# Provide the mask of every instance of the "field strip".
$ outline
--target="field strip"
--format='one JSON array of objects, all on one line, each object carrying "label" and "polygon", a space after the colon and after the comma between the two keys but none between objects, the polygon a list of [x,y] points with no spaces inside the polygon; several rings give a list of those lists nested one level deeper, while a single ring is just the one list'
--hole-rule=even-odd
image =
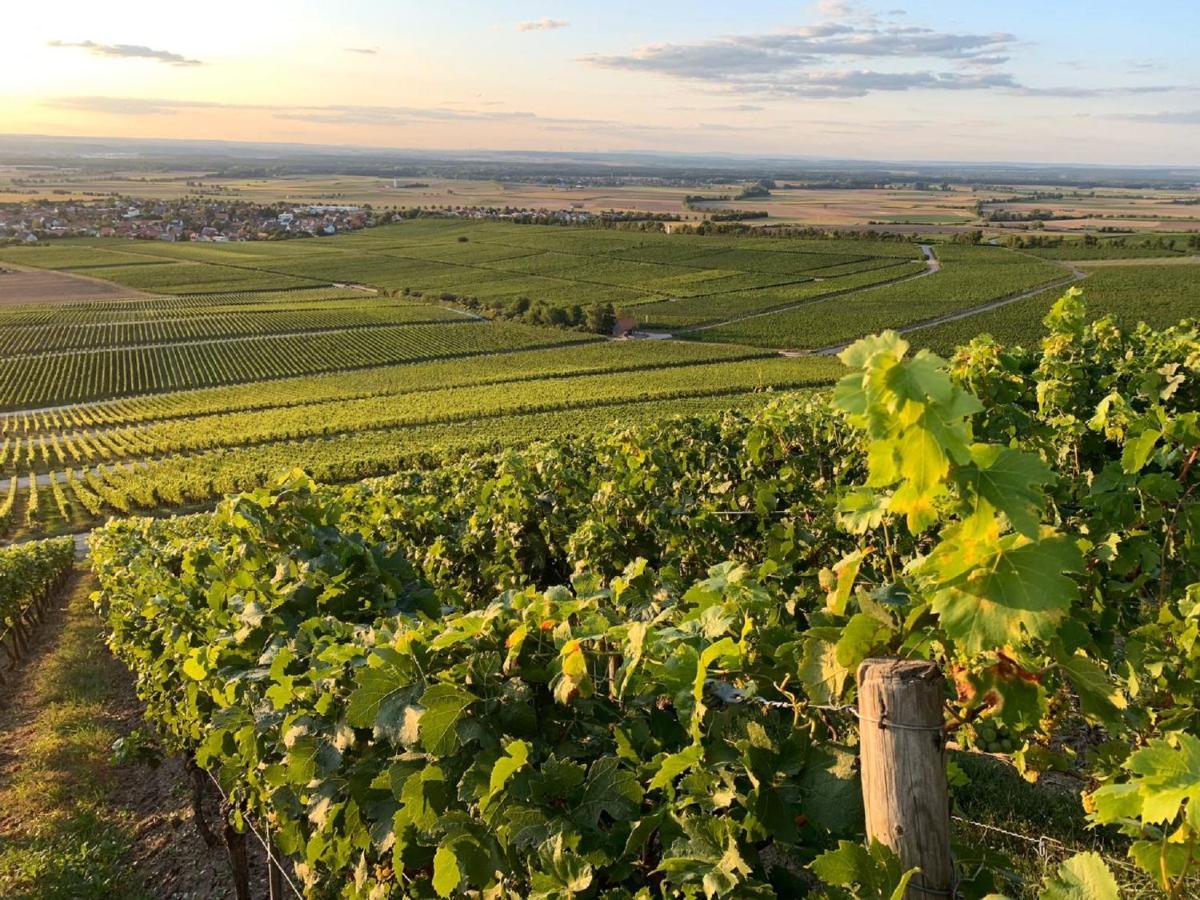
[{"label": "field strip", "polygon": [[1192,255],[1190,256],[1152,257],[1113,259],[1077,260],[1064,260],[1065,263],[1075,267],[1095,268],[1138,266],[1166,266],[1195,265],[1200,264],[1200,255]]},{"label": "field strip", "polygon": [[932,246],[922,244],[922,249],[926,256],[926,269],[921,272],[858,288],[851,288],[819,295],[786,305],[713,323],[681,329],[674,333],[680,336],[699,331],[704,331],[743,321],[777,314],[828,300],[845,295],[862,293],[881,288],[894,286],[928,276],[940,271],[941,263],[933,254]]},{"label": "field strip", "polygon": [[[950,322],[966,319],[1035,296],[1044,292],[1075,283],[1087,277],[1088,273],[1075,270],[1068,276],[1056,281],[1048,282],[1034,288],[973,307],[892,329],[898,333],[907,333]],[[855,342],[849,341],[840,344],[801,352],[793,355],[813,355],[826,356],[835,355]]]},{"label": "field strip", "polygon": [[377,323],[286,331],[260,332],[216,338],[186,339],[135,344],[113,344],[100,347],[74,347],[37,353],[26,353],[10,355],[0,354],[0,359],[6,360],[39,359],[58,356],[86,353],[104,353],[123,351],[217,345],[242,342],[268,340],[279,338],[346,333],[389,328],[402,328],[410,326],[449,326],[474,324],[474,320],[462,321],[437,319],[425,321],[412,321]]},{"label": "field strip", "polygon": [[249,384],[268,384],[274,382],[287,382],[296,378],[311,378],[344,372],[364,372],[373,368],[389,368],[393,366],[417,366],[425,362],[436,362],[455,359],[473,359],[477,356],[506,356],[517,353],[532,353],[538,350],[549,350],[566,347],[589,347],[605,338],[596,335],[596,341],[557,341],[503,350],[484,350],[478,353],[453,353],[445,356],[408,360],[396,360],[389,362],[370,362],[363,366],[338,366],[305,372],[215,384],[201,384],[193,388],[181,388],[174,390],[145,391],[97,400],[89,400],[72,403],[60,403],[44,407],[21,407],[10,409],[0,409],[0,421],[14,416],[64,412],[73,409],[86,409],[106,403],[145,400],[154,397],[169,397]]},{"label": "field strip", "polygon": [[[28,438],[50,433],[69,436],[80,435],[91,436],[118,430],[149,428],[160,422],[176,421],[229,413],[242,413],[295,408],[323,403],[407,396],[450,389],[491,386],[601,375],[659,371],[694,366],[706,366],[773,358],[775,353],[766,349],[747,348],[745,353],[705,360],[699,359],[678,360],[603,367],[595,366],[577,369],[552,370],[505,377],[483,378],[410,388],[350,393],[313,400],[303,400],[231,407],[202,413],[177,413],[126,421],[116,420],[91,427],[37,429],[21,433],[20,438]],[[401,364],[384,364],[378,368],[388,368]],[[213,390],[207,387],[188,390]],[[0,416],[22,415],[7,413]]]},{"label": "field strip", "polygon": [[[517,409],[504,409],[451,415],[441,418],[434,416],[417,421],[383,424],[290,438],[273,437],[224,446],[208,447],[194,451],[173,451],[160,454],[111,460],[91,466],[69,466],[53,470],[55,474],[64,474],[68,469],[80,476],[90,472],[98,474],[101,467],[113,469],[128,466],[147,468],[156,462],[171,459],[185,459],[210,454],[235,452],[241,448],[259,448],[276,444],[300,444],[367,433],[418,429],[574,410],[586,410],[683,400],[731,396],[756,392],[743,384],[694,390],[683,389],[632,398],[582,398],[578,400],[555,401],[542,405],[530,404]],[[774,383],[763,392],[781,393],[814,388],[811,380],[799,380],[795,382]],[[49,486],[51,472],[33,474],[39,487]],[[28,489],[30,475],[17,476],[18,489]]]},{"label": "field strip", "polygon": [[229,386],[256,384],[289,380],[296,378],[335,374],[341,372],[355,372],[391,366],[516,353],[587,345],[603,339],[598,336],[595,341],[566,340],[499,351],[493,349],[457,352],[439,356],[423,357],[407,360],[396,360],[380,363],[375,362],[354,366],[341,366],[287,374],[202,385],[170,391],[154,390],[126,393],[102,399],[39,407],[16,407],[0,410],[0,417],[48,413],[103,403],[165,395],[180,394]]}]

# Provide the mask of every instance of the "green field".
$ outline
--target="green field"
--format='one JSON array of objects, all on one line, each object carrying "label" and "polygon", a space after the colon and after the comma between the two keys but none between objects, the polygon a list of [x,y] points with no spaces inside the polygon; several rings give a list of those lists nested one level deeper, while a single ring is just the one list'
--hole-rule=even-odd
[{"label": "green field", "polygon": [[[1200,270],[1184,266],[1131,265],[1118,267],[1092,269],[1079,286],[1083,290],[1090,314],[1096,317],[1111,316],[1124,327],[1132,327],[1142,322],[1158,329],[1176,324],[1181,320],[1200,316]],[[944,354],[984,332],[1002,342],[1034,348],[1044,333],[1042,320],[1062,291],[1052,290],[976,316],[912,332],[910,338],[913,343]]]},{"label": "green field", "polygon": [[[705,236],[426,219],[330,239],[221,245],[75,240],[0,250],[0,260],[108,279],[155,295],[137,299],[0,305],[0,445],[0,500],[11,537],[85,528],[112,513],[194,507],[299,467],[338,482],[387,471],[433,448],[493,446],[722,409],[756,407],[775,392],[830,385],[841,369],[832,356],[779,357],[778,352],[827,349],[884,328],[910,329],[916,341],[944,351],[986,329],[1006,340],[1036,341],[1042,315],[1074,272],[1063,263],[1000,247],[939,243],[927,253],[914,243],[886,240]],[[1165,324],[1200,309],[1195,269],[1187,265],[1093,268],[1083,283],[1097,312]],[[645,330],[670,333],[675,340],[613,341],[579,327],[551,327],[506,319],[521,299],[564,310],[611,302]],[[968,317],[922,329],[922,323],[950,314]]]}]

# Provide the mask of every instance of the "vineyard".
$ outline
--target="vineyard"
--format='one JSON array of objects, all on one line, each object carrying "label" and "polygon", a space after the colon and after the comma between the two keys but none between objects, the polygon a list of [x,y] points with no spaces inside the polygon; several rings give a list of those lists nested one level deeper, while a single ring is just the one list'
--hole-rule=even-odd
[{"label": "vineyard", "polygon": [[949,779],[956,809],[970,809],[994,780],[978,763],[1000,757],[1031,781],[1066,778],[1093,839],[1043,862],[999,851],[978,822],[956,824],[953,890],[961,896],[1195,896],[1200,839],[1195,644],[1200,531],[1196,365],[1200,336],[1189,326],[1125,331],[1090,318],[1075,291],[1052,306],[1041,351],[972,342],[947,362],[911,348],[893,332],[861,340],[840,354],[847,371],[832,394],[783,397],[752,411],[700,416],[474,454],[426,454],[388,476],[337,489],[299,475],[223,501],[213,513],[183,518],[115,520],[92,537],[92,557],[113,650],[133,671],[165,749],[193,756],[247,823],[266,823],[288,879],[313,896],[771,896],[886,897],[949,891],[929,872],[906,870],[882,844],[864,845],[854,670],[870,656],[934,661],[949,678],[940,728],[950,742]]},{"label": "vineyard", "polygon": [[813,302],[768,316],[760,316],[695,332],[700,339],[768,347],[814,349],[848,342],[866,332],[912,325],[994,302],[1049,283],[1061,284],[1071,277],[1062,267],[996,248],[947,245],[937,249],[943,268],[927,277],[907,280],[903,283]]},{"label": "vineyard", "polygon": [[[336,482],[386,473],[422,453],[502,446],[603,425],[654,421],[672,413],[759,408],[774,391],[831,384],[842,367],[832,356],[773,357],[773,349],[813,351],[839,347],[872,330],[913,327],[913,342],[947,352],[984,330],[1007,342],[1036,344],[1044,316],[1063,282],[1084,273],[1093,309],[1132,325],[1130,296],[1140,290],[1135,316],[1163,326],[1188,315],[1200,301],[1186,267],[1142,265],[1075,272],[1059,263],[997,247],[946,243],[920,246],[893,240],[722,237],[418,220],[345,237],[301,244],[185,245],[80,240],[0,251],[13,261],[102,276],[116,267],[158,271],[203,267],[276,274],[329,265],[313,287],[292,287],[291,274],[250,289],[188,293],[190,281],[173,282],[160,296],[0,308],[0,438],[0,489],[8,537],[18,539],[87,529],[111,514],[203,508],[227,492],[252,489],[297,466]],[[555,279],[549,295],[542,280],[524,284],[538,302],[583,304],[627,296],[631,305],[618,309],[646,328],[673,332],[679,340],[613,342],[577,329],[488,320],[467,308],[486,297],[512,299],[507,289],[475,298],[459,293],[477,279]],[[336,279],[373,285],[372,291],[330,285]]]},{"label": "vineyard", "polygon": [[[108,279],[133,289],[179,294],[201,294],[339,283],[365,284],[390,293],[404,291],[436,296],[446,294],[509,306],[523,298],[558,307],[605,302],[631,307],[658,301],[712,296],[715,303],[734,304],[758,289],[816,283],[831,289],[841,279],[885,280],[921,254],[914,245],[894,241],[727,238],[529,226],[421,219],[319,242],[284,242],[241,245],[139,245],[132,251],[127,242],[94,240],[60,242],[56,247],[0,249],[0,261],[59,269]],[[102,265],[106,253],[140,256],[139,262]]]}]

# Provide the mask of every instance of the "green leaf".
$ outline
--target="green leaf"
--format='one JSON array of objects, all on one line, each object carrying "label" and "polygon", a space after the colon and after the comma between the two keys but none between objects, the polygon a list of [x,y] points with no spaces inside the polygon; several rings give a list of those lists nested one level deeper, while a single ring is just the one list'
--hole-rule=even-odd
[{"label": "green leaf", "polygon": [[530,896],[531,900],[558,900],[572,897],[587,890],[593,882],[593,873],[591,864],[581,856],[573,852],[568,852],[563,835],[559,834],[547,840],[539,849],[537,861],[539,868],[531,873],[532,892]]},{"label": "green leaf", "polygon": [[1095,662],[1081,655],[1061,655],[1057,661],[1078,695],[1082,711],[1108,725],[1115,726],[1120,724],[1123,710],[1127,708],[1127,701],[1105,669]]},{"label": "green leaf", "polygon": [[826,600],[826,606],[829,611],[838,616],[844,615],[849,602],[853,586],[858,576],[866,552],[859,550],[845,556],[833,566],[833,572],[836,577],[834,588],[829,593]]},{"label": "green leaf", "polygon": [[622,768],[618,759],[611,757],[602,757],[593,763],[588,773],[581,799],[575,810],[576,817],[590,828],[596,828],[603,813],[617,821],[630,821],[637,817],[643,797],[643,790],[634,774]]},{"label": "green leaf", "polygon": [[958,541],[951,535],[930,555],[929,568],[955,576],[939,586],[930,602],[947,634],[961,645],[962,652],[977,653],[1034,638],[1048,639],[1079,592],[1075,584],[1065,573],[1079,571],[1083,560],[1076,544],[1064,535],[1054,535],[1032,542],[1016,534],[997,540],[994,551],[980,559],[975,556],[979,549],[966,537]]},{"label": "green leaf", "polygon": [[530,746],[523,740],[514,740],[507,746],[505,755],[500,757],[493,766],[490,777],[488,794],[480,800],[480,811],[484,811],[504,788],[510,778],[528,762]]},{"label": "green leaf", "polygon": [[1118,886],[1112,873],[1102,858],[1095,852],[1085,852],[1074,855],[1059,866],[1056,876],[1049,880],[1040,895],[1040,900],[1119,900]]},{"label": "green leaf", "polygon": [[903,900],[910,880],[920,871],[915,868],[904,871],[894,851],[874,840],[869,848],[856,842],[840,840],[836,850],[827,851],[816,858],[811,865],[813,872],[826,884],[837,887],[856,888],[854,896],[863,900]]},{"label": "green leaf", "polygon": [[197,681],[203,681],[207,676],[207,670],[203,664],[194,656],[189,656],[184,661],[181,668],[184,675]]},{"label": "green leaf", "polygon": [[1122,468],[1128,474],[1138,473],[1146,465],[1153,450],[1158,441],[1162,436],[1162,432],[1151,429],[1146,429],[1133,438],[1127,439],[1121,458]]},{"label": "green leaf", "polygon": [[1042,486],[1054,482],[1054,475],[1041,459],[1035,454],[995,445],[976,444],[971,447],[971,454],[974,465],[963,471],[963,482],[968,488],[1006,516],[1015,530],[1032,539],[1037,536],[1044,499]]},{"label": "green leaf", "polygon": [[448,844],[444,844],[438,848],[434,857],[433,886],[439,897],[450,897],[458,887],[462,878],[457,857],[452,847]]},{"label": "green leaf", "polygon": [[704,749],[702,744],[695,743],[677,753],[665,756],[653,778],[646,787],[647,791],[662,789],[666,790],[669,798],[674,799],[675,792],[674,781],[677,777],[700,763],[703,759]]},{"label": "green leaf", "polygon": [[468,692],[450,684],[438,684],[428,688],[419,700],[424,710],[419,723],[421,742],[426,751],[437,756],[449,755],[459,749],[460,743],[456,728],[469,707],[477,698]]},{"label": "green leaf", "polygon": [[891,633],[890,629],[873,616],[860,612],[851,617],[845,626],[836,647],[836,657],[838,665],[849,670],[855,670],[861,662],[869,657],[875,649],[887,643]]},{"label": "green leaf", "polygon": [[1181,732],[1178,736],[1179,750],[1168,750],[1163,741],[1157,745],[1153,742],[1145,749],[1133,754],[1127,765],[1130,770],[1141,777],[1142,819],[1153,824],[1170,822],[1182,808],[1186,809],[1188,819],[1195,827],[1200,821],[1200,739]]}]

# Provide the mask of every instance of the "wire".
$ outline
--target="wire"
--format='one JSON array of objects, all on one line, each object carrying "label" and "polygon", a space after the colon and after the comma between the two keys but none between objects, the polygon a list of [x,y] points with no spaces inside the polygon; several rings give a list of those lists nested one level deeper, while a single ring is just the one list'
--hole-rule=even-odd
[{"label": "wire", "polygon": [[[281,861],[275,854],[269,842],[263,838],[255,828],[249,815],[243,812],[243,817],[248,829],[262,845],[268,861],[268,866],[273,865],[298,899],[304,900],[304,895],[288,874]],[[217,779],[207,769],[202,769],[213,783],[224,803],[231,806],[229,799]]]}]

